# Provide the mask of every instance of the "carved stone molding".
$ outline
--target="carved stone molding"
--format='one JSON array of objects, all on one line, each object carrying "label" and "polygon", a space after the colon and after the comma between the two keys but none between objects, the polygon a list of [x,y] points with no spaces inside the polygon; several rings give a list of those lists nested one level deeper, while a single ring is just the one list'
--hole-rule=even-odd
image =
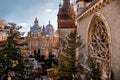
[{"label": "carved stone molding", "polygon": [[85,18],[89,15],[90,15],[98,11],[99,10],[103,7],[104,7],[109,4],[113,1],[116,1],[114,0],[93,0],[95,1],[91,2],[89,6],[85,7],[83,11],[78,12],[77,19],[79,21],[80,21]]},{"label": "carved stone molding", "polygon": [[110,44],[109,37],[106,26],[105,25],[103,21],[98,17],[96,17],[93,21],[93,23],[90,23],[93,25],[90,25],[90,29],[89,32],[90,30],[88,37],[89,37],[88,40],[88,48],[90,56],[94,59],[95,59],[96,63],[96,66],[100,68],[102,72],[104,78],[107,79],[105,78],[110,78],[111,74],[111,57]]}]

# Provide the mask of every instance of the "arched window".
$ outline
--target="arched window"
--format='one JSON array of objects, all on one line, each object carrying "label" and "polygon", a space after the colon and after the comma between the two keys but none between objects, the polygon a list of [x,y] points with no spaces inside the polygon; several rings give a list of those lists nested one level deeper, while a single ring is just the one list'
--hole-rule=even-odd
[{"label": "arched window", "polygon": [[46,48],[46,41],[42,41],[42,48]]},{"label": "arched window", "polygon": [[110,78],[111,74],[111,58],[110,43],[109,34],[108,30],[109,31],[107,27],[101,17],[97,16],[94,16],[90,24],[89,30],[88,33],[88,50],[90,55],[96,62],[96,66],[99,67],[102,72],[102,76],[105,78]]}]

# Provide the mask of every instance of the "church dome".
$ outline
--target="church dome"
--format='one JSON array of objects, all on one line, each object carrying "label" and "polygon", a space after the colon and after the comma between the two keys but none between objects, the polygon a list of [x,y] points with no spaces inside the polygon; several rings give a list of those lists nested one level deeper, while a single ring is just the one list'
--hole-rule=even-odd
[{"label": "church dome", "polygon": [[30,32],[35,33],[40,33],[41,31],[41,27],[39,26],[37,18],[36,18],[34,22],[34,25],[31,27]]},{"label": "church dome", "polygon": [[50,24],[50,20],[49,23],[45,28],[45,33],[48,34],[54,34],[54,27]]}]

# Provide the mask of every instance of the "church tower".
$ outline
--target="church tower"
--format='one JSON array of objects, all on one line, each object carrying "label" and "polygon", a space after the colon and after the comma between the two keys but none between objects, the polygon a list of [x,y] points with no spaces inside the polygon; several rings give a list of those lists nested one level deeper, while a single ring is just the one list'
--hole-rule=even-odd
[{"label": "church tower", "polygon": [[59,6],[58,17],[58,28],[60,39],[66,38],[64,37],[66,36],[72,31],[76,31],[76,27],[77,28],[75,24],[75,15],[73,7],[70,3],[70,0],[64,0],[63,3],[63,5],[60,4]]}]

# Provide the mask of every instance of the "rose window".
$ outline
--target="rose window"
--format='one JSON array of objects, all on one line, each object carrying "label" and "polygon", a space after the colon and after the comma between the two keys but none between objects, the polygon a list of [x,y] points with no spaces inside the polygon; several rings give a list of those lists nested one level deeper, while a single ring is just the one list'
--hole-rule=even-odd
[{"label": "rose window", "polygon": [[98,18],[97,20],[96,18],[95,23],[92,24],[91,29],[89,35],[89,52],[92,58],[93,57],[96,61],[96,66],[98,66],[101,70],[103,74],[103,77],[106,78],[110,77],[110,72],[111,74],[110,70],[111,72],[110,65],[110,48],[109,50],[110,46],[109,43],[109,39],[108,35],[107,30],[104,23],[100,20]]}]

